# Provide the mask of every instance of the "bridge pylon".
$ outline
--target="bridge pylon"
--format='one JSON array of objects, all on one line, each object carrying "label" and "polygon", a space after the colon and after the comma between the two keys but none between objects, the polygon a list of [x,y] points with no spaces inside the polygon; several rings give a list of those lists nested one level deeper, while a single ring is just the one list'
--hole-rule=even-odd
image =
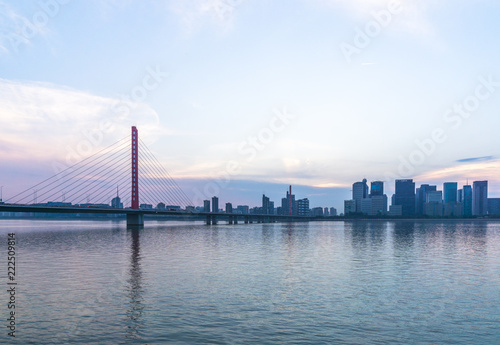
[{"label": "bridge pylon", "polygon": [[[131,129],[131,208],[135,210],[139,210],[140,206],[139,199],[139,178],[138,180],[139,173],[139,169],[138,136],[138,131],[136,126],[132,126]],[[140,226],[144,225],[144,215],[141,213],[127,213],[127,225],[136,226]]]}]

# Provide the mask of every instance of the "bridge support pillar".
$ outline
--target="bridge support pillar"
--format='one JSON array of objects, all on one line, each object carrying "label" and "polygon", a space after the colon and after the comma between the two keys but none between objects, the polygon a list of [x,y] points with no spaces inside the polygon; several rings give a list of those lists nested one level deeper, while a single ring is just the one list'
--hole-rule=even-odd
[{"label": "bridge support pillar", "polygon": [[228,218],[228,222],[231,226],[233,223],[233,218],[234,217],[230,216]]},{"label": "bridge support pillar", "polygon": [[246,216],[244,218],[244,224],[248,224],[249,222],[249,218],[250,217]]},{"label": "bridge support pillar", "polygon": [[217,225],[217,219],[215,215],[211,217],[212,219],[212,223],[213,225]]},{"label": "bridge support pillar", "polygon": [[211,216],[206,216],[206,225],[211,225]]},{"label": "bridge support pillar", "polygon": [[234,224],[238,224],[238,218],[236,215],[234,218]]},{"label": "bridge support pillar", "polygon": [[143,226],[144,224],[144,215],[140,213],[136,214],[127,214],[126,218],[127,220],[127,225],[134,226]]}]

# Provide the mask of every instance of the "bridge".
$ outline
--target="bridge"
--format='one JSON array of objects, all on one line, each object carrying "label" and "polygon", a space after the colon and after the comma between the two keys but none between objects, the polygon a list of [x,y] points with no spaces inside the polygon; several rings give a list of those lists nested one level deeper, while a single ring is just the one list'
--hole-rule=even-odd
[{"label": "bridge", "polygon": [[[126,215],[127,226],[144,226],[144,216],[168,216],[201,218],[205,220],[207,225],[217,224],[220,219],[236,225],[240,221],[246,224],[256,222],[256,223],[309,221],[311,217],[291,215],[243,214],[216,212],[199,212],[191,204],[190,200],[139,137],[137,128],[133,125],[130,138],[124,138],[95,154],[10,198],[5,202],[0,202],[0,212],[48,213],[53,214],[87,214]],[[128,196],[122,201],[119,195],[120,189],[125,191]],[[108,203],[116,188],[116,197]],[[169,207],[164,202],[174,205]],[[123,204],[131,205],[123,208]],[[141,198],[146,204],[140,203]],[[157,204],[156,209],[151,206]]]}]

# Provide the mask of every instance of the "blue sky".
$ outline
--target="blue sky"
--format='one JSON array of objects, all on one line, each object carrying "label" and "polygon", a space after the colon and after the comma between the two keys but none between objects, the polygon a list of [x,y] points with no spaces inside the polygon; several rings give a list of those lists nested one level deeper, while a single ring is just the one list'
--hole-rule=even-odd
[{"label": "blue sky", "polygon": [[238,170],[229,174],[230,184],[219,184],[220,201],[256,205],[265,191],[277,204],[290,183],[296,186],[297,197],[309,197],[313,206],[334,206],[342,210],[342,200],[349,198],[351,183],[362,179],[386,181],[387,194],[391,195],[395,178],[414,178],[417,184],[472,180],[489,179],[491,196],[500,196],[500,163],[498,129],[500,124],[499,1],[450,1],[312,0],[271,1],[267,0],[172,0],[0,1],[0,152],[3,162],[0,174],[5,195],[21,190],[54,173],[54,167],[66,164],[68,159],[82,158],[129,134],[130,125],[137,125],[142,138],[191,197],[219,176],[228,173],[228,162],[237,162]]}]

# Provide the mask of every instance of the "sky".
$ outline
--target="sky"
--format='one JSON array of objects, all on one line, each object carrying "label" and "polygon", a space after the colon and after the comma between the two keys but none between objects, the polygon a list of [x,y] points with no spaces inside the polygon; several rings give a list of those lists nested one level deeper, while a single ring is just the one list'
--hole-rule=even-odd
[{"label": "sky", "polygon": [[142,139],[192,200],[218,195],[223,203],[260,205],[263,192],[278,204],[291,183],[297,198],[309,197],[311,206],[334,207],[343,212],[343,200],[350,199],[351,184],[362,179],[385,181],[386,194],[392,195],[396,178],[413,178],[417,184],[430,183],[442,188],[442,182],[489,180],[489,197],[500,197],[500,138],[500,75],[499,32],[500,2],[492,0],[422,0],[416,1],[357,0],[45,0],[0,0],[0,177],[4,199],[56,173],[62,167],[84,158],[128,135],[133,124],[137,126]]}]

